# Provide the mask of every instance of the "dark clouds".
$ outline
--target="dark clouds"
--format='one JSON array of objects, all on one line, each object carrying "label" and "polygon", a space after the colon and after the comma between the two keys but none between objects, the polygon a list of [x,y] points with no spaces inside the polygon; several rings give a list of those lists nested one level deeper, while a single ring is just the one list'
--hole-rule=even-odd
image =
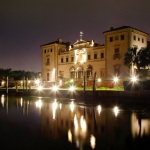
[{"label": "dark clouds", "polygon": [[150,14],[149,12],[150,8],[150,0],[84,0],[1,0],[0,7],[0,68],[9,68],[21,70],[37,71],[41,71],[41,54],[40,45],[53,41],[57,40],[60,36],[65,42],[69,41],[73,43],[79,38],[79,32],[82,30],[84,33],[83,39],[87,40],[95,39],[94,40],[99,43],[104,43],[104,39],[103,32],[107,30],[112,26],[117,27],[124,25],[128,25],[137,28],[146,32],[150,33],[150,20],[149,22]]}]

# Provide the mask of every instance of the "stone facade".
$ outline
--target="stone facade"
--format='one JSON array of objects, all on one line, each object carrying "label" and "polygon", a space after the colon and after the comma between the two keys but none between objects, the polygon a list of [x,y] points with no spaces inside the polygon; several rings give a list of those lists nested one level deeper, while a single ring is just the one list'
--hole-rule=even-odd
[{"label": "stone facade", "polygon": [[147,42],[148,34],[134,28],[127,26],[116,28],[110,28],[110,30],[104,32],[105,40],[105,45],[101,45],[96,43],[95,44],[93,40],[89,41],[82,40],[82,33],[80,33],[80,40],[71,45],[69,42],[64,43],[61,38],[56,41],[42,45],[41,44],[42,56],[42,77],[43,81],[48,81],[53,82],[58,81],[61,79],[83,79],[84,75],[88,79],[92,79],[96,71],[96,78],[101,78],[105,80],[108,80],[115,76],[119,76],[120,78],[125,79],[129,74],[129,69],[123,64],[124,56],[125,52],[130,48],[135,46],[139,49],[143,47],[143,48],[147,46]]}]

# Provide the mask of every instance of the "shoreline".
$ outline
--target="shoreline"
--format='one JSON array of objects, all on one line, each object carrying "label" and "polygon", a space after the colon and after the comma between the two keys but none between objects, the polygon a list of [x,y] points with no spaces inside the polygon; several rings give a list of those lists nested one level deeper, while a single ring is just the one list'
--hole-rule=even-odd
[{"label": "shoreline", "polygon": [[16,92],[16,89],[9,89],[7,94],[6,89],[0,89],[0,95],[5,94],[3,95],[14,96],[27,96],[48,97],[52,97],[60,99],[70,99],[81,100],[88,103],[90,102],[95,103],[100,102],[104,104],[108,104],[115,103],[119,104],[138,105],[150,105],[150,91],[148,90],[130,91],[102,91],[98,90],[94,91],[85,91],[77,90],[73,92],[71,92],[67,90],[60,90],[55,93],[48,89],[45,89],[41,91],[37,91],[37,89],[30,89],[26,90],[20,89]]}]

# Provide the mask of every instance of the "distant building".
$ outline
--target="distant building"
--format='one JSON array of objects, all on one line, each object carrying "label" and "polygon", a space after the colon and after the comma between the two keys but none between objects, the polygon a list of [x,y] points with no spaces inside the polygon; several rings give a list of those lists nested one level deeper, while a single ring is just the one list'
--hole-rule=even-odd
[{"label": "distant building", "polygon": [[43,81],[49,81],[54,82],[64,78],[67,79],[83,79],[84,75],[88,79],[92,78],[96,71],[97,78],[101,78],[105,80],[108,80],[115,76],[119,76],[120,78],[124,79],[129,76],[130,70],[125,66],[123,61],[124,59],[124,55],[127,50],[132,47],[138,47],[138,50],[143,47],[147,47],[147,42],[148,34],[144,32],[128,26],[121,26],[123,27],[115,28],[111,27],[110,30],[104,32],[105,38],[105,45],[101,45],[96,43],[92,40],[90,41],[86,41],[82,39],[83,34],[84,33],[80,32],[80,40],[71,45],[69,42],[64,43],[60,37],[57,41],[41,45],[42,55],[42,77]]}]

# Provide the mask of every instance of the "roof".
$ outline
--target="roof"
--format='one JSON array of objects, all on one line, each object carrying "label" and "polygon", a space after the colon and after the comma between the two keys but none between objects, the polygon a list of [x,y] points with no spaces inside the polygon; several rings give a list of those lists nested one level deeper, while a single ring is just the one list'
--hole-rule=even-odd
[{"label": "roof", "polygon": [[104,31],[103,33],[114,31],[124,29],[131,28],[137,30],[146,34],[149,35],[149,34],[138,29],[134,28],[130,26],[123,26],[116,28],[110,27],[110,30]]},{"label": "roof", "polygon": [[80,40],[82,41],[78,41],[74,43],[74,45],[86,43],[88,42],[84,40]]},{"label": "roof", "polygon": [[50,45],[53,44],[57,44],[66,45],[70,45],[70,42],[62,42],[62,40],[57,39],[59,40],[55,41],[41,45],[42,46]]}]

